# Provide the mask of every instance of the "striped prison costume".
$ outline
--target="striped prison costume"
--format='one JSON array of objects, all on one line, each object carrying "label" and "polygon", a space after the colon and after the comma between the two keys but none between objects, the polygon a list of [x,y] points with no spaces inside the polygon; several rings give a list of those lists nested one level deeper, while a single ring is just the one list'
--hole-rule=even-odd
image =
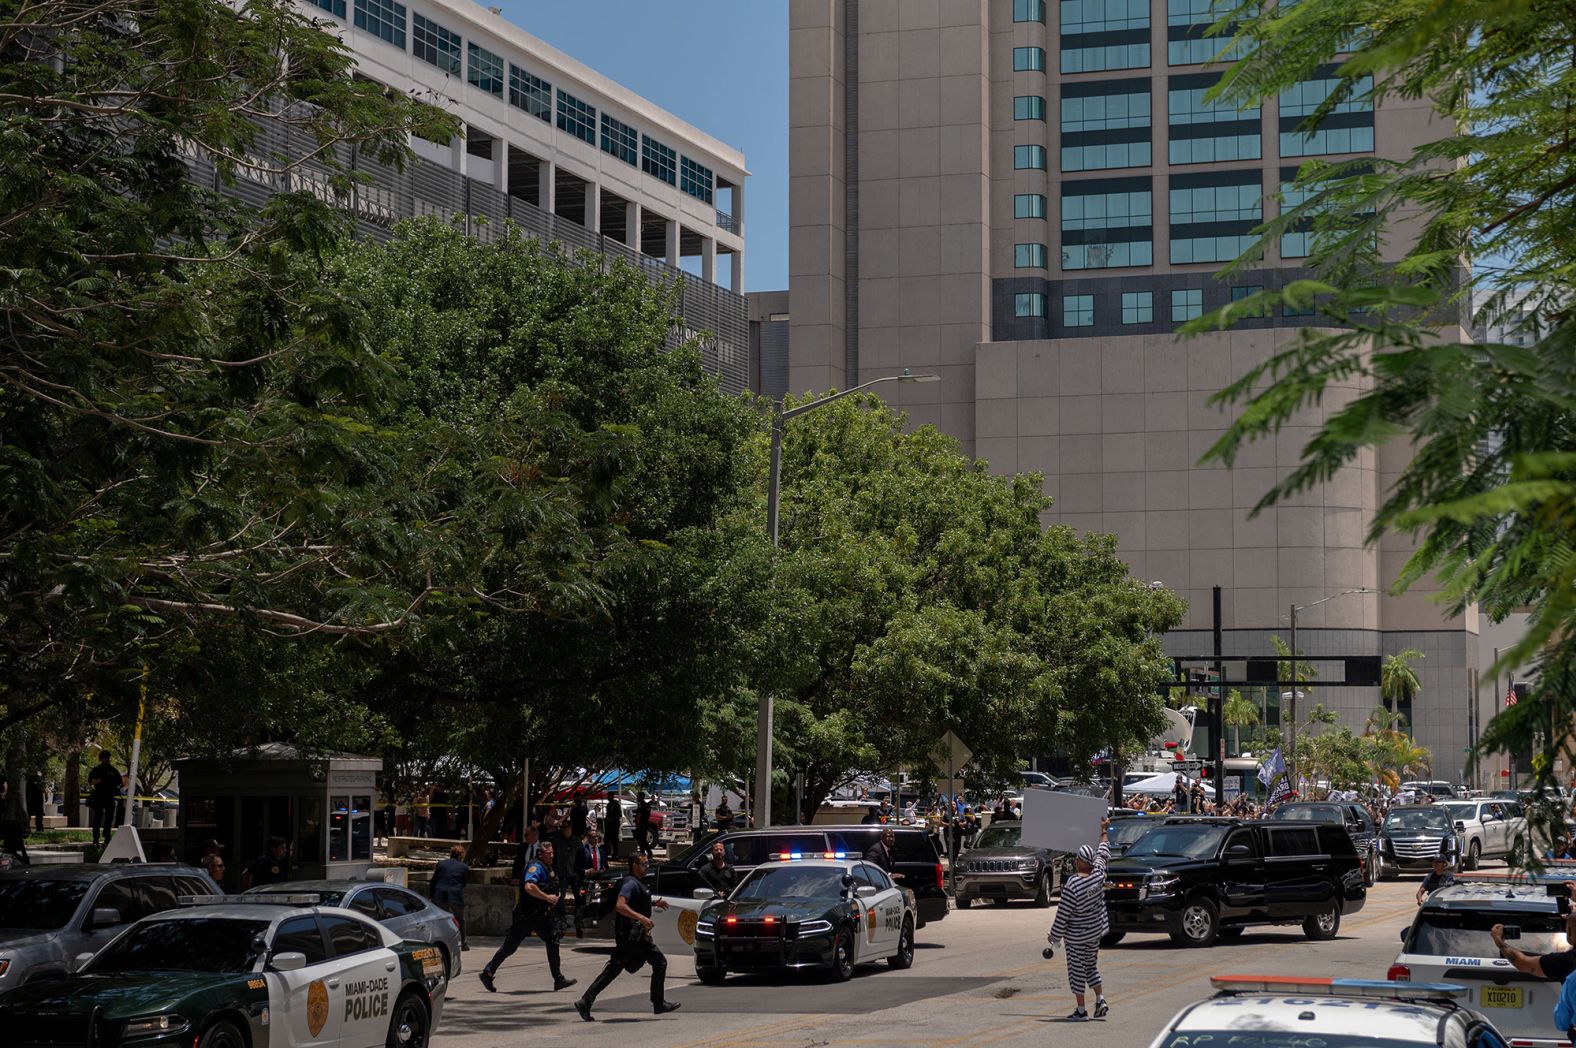
[{"label": "striped prison costume", "polygon": [[1087,874],[1073,874],[1064,882],[1050,934],[1052,943],[1065,942],[1069,984],[1073,993],[1082,995],[1087,985],[1103,985],[1097,965],[1099,940],[1109,930],[1104,895],[1107,862],[1110,854],[1109,843],[1103,839],[1098,847],[1091,872]]}]

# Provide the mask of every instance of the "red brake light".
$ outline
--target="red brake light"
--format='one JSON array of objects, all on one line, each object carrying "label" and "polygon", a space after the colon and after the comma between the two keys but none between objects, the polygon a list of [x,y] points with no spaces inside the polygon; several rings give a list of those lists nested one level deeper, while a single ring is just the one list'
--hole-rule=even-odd
[{"label": "red brake light", "polygon": [[945,889],[944,872],[943,864],[937,862],[934,867],[936,881],[935,882],[936,889]]},{"label": "red brake light", "polygon": [[1391,981],[1410,981],[1410,970],[1408,966],[1400,964],[1392,964],[1389,968],[1387,974],[1387,979]]},{"label": "red brake light", "polygon": [[729,925],[736,925],[738,922],[738,918],[735,916],[730,916],[725,919],[725,923]]},{"label": "red brake light", "polygon": [[771,916],[766,916],[764,919],[764,924],[769,925],[775,924],[775,917]]}]

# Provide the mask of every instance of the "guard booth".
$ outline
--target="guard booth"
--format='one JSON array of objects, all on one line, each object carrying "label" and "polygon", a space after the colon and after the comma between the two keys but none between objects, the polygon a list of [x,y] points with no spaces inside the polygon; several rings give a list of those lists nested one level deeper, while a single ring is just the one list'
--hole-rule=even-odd
[{"label": "guard booth", "polygon": [[291,843],[291,879],[351,878],[360,876],[372,865],[373,809],[382,762],[380,758],[338,753],[305,753],[290,745],[273,744],[236,752],[226,759],[193,759],[178,761],[181,801],[177,853],[182,861],[196,863],[210,838],[222,844],[226,867],[223,887],[228,891],[240,890],[242,871],[266,851],[269,839],[278,835]]}]

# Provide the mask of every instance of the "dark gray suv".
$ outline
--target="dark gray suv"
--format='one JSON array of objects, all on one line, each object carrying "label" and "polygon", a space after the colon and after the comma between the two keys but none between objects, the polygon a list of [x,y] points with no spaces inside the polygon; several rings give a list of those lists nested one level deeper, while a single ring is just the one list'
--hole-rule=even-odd
[{"label": "dark gray suv", "polygon": [[1031,900],[1039,907],[1050,907],[1053,894],[1058,893],[1065,874],[1066,854],[1020,844],[1021,822],[997,822],[980,831],[971,847],[959,857],[955,878],[955,902],[958,909],[967,908],[977,899],[1008,900]]},{"label": "dark gray suv", "polygon": [[78,955],[95,953],[129,924],[149,914],[175,908],[179,895],[223,895],[204,870],[171,864],[76,864],[22,868],[0,873],[0,992],[37,978],[72,972]]}]

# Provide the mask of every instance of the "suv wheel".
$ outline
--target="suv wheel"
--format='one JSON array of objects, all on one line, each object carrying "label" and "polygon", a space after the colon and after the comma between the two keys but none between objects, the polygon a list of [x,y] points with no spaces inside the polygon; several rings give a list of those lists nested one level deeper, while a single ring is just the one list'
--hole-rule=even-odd
[{"label": "suv wheel", "polygon": [[1049,869],[1041,873],[1037,883],[1036,893],[1034,897],[1034,905],[1039,908],[1047,908],[1051,906],[1052,882],[1052,875]]},{"label": "suv wheel", "polygon": [[1468,871],[1474,871],[1479,868],[1480,860],[1480,842],[1474,839],[1470,844],[1463,868]]},{"label": "suv wheel", "polygon": [[726,971],[719,967],[697,966],[696,970],[699,981],[708,985],[722,985],[726,980]]},{"label": "suv wheel", "polygon": [[1338,903],[1332,899],[1325,911],[1307,918],[1302,922],[1306,938],[1316,941],[1322,941],[1333,939],[1339,929],[1340,919],[1340,909]]},{"label": "suv wheel", "polygon": [[1110,948],[1119,944],[1125,937],[1125,931],[1109,931],[1099,939],[1099,944],[1101,948]]},{"label": "suv wheel", "polygon": [[1205,947],[1213,945],[1219,933],[1218,908],[1214,902],[1207,898],[1200,896],[1188,901],[1182,913],[1181,922],[1181,931],[1172,933],[1173,940],[1195,947]]}]

